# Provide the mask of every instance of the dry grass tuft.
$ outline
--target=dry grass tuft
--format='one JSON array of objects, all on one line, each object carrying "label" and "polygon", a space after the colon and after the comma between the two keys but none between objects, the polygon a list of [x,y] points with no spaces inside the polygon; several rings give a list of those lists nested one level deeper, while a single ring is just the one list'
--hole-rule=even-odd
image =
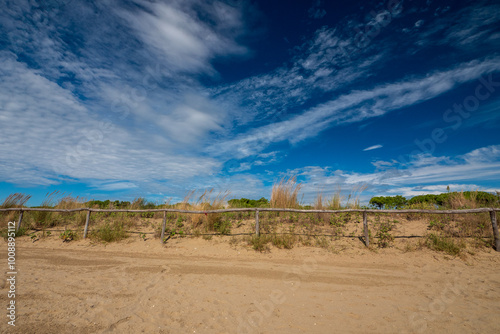
[{"label": "dry grass tuft", "polygon": [[479,202],[478,204],[477,197],[478,192],[477,190],[475,191],[471,191],[470,194],[469,199],[465,196],[463,191],[454,193],[451,193],[449,198],[446,204],[446,206],[452,209],[473,209],[479,207]]},{"label": "dry grass tuft", "polygon": [[[178,208],[184,210],[203,211],[221,209],[225,208],[226,200],[230,193],[228,190],[222,191],[217,194],[214,194],[214,189],[207,189],[200,195],[198,197],[194,203],[190,203],[196,192],[195,190],[189,192],[185,197],[182,203],[181,202]],[[194,229],[203,226],[208,231],[214,231],[218,227],[221,220],[221,214],[217,213],[210,213],[206,214],[188,214],[187,218],[191,223]]]},{"label": "dry grass tuft", "polygon": [[[25,206],[26,202],[31,198],[31,195],[20,193],[15,193],[9,195],[0,206],[0,208],[12,208],[21,207]],[[18,212],[11,211],[9,212],[0,212],[0,228],[7,228],[7,223],[11,221],[15,221],[19,216]]]},{"label": "dry grass tuft", "polygon": [[298,208],[300,204],[299,205],[298,198],[298,194],[302,186],[301,183],[297,183],[296,177],[294,176],[287,178],[285,177],[280,180],[279,183],[273,185],[270,204],[272,208]]},{"label": "dry grass tuft", "polygon": [[[339,185],[335,192],[329,197],[325,198],[322,192],[318,192],[314,204],[314,209],[319,210],[337,210],[342,209],[341,203],[343,199],[341,195],[341,189]],[[317,213],[316,216],[318,220],[324,222],[328,222],[330,218],[330,214],[324,213]]]},{"label": "dry grass tuft", "polygon": [[342,187],[338,186],[335,192],[330,197],[326,199],[326,205],[327,209],[333,210],[337,210],[342,208],[341,205],[342,199],[343,201],[343,197],[341,194],[341,188]]},{"label": "dry grass tuft", "polygon": [[13,193],[15,194],[10,194],[4,201],[0,207],[3,208],[8,208],[23,207],[26,203],[31,197],[31,195],[29,195],[21,193]]},{"label": "dry grass tuft", "polygon": [[367,185],[359,185],[353,187],[350,194],[349,194],[346,205],[346,208],[353,209],[359,209],[360,207],[360,199],[359,199],[362,192],[367,189]]}]

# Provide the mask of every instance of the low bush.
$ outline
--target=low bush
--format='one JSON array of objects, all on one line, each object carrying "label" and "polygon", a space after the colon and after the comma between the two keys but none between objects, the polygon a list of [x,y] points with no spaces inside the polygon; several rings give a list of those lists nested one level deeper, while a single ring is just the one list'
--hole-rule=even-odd
[{"label": "low bush", "polygon": [[457,243],[454,239],[431,233],[426,239],[425,244],[427,247],[433,250],[438,251],[444,252],[450,255],[454,256],[458,256],[465,247],[464,241]]},{"label": "low bush", "polygon": [[394,223],[389,221],[385,221],[380,223],[379,223],[377,232],[375,237],[378,238],[377,243],[378,247],[382,248],[386,248],[392,245],[392,244],[394,240],[394,236],[390,233],[394,227]]},{"label": "low bush", "polygon": [[292,249],[294,246],[297,240],[296,236],[292,234],[279,234],[275,233],[271,235],[271,242],[275,247],[279,248]]},{"label": "low bush", "polygon": [[68,242],[73,240],[77,240],[78,238],[78,234],[74,231],[70,230],[66,230],[60,234],[60,238],[64,241],[62,242]]},{"label": "low bush", "polygon": [[214,231],[218,232],[223,235],[228,235],[231,233],[231,229],[232,225],[231,221],[227,219],[219,219],[218,221],[214,222],[214,223],[213,227]]},{"label": "low bush", "polygon": [[232,208],[250,208],[265,207],[269,207],[269,201],[265,198],[263,197],[258,200],[247,199],[245,198],[236,199],[232,199],[228,201],[228,205]]},{"label": "low bush", "polygon": [[267,235],[261,235],[259,236],[253,235],[249,237],[247,241],[250,246],[255,250],[261,252],[265,252],[270,250],[270,248],[268,244],[271,240],[271,238]]},{"label": "low bush", "polygon": [[124,228],[123,223],[116,222],[112,224],[107,222],[96,229],[91,232],[90,237],[99,241],[110,242],[119,241],[128,237],[128,235]]},{"label": "low bush", "polygon": [[[18,237],[23,236],[27,234],[28,229],[24,227],[20,227],[18,231],[14,231],[14,237]],[[10,233],[12,233],[12,231],[10,232],[9,233],[8,228],[3,228],[5,229],[0,230],[0,236],[4,238],[7,242]]]}]

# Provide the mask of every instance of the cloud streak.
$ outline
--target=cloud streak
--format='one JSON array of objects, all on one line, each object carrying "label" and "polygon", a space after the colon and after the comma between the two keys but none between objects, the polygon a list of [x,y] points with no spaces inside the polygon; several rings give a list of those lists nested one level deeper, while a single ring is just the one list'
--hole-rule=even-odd
[{"label": "cloud streak", "polygon": [[449,70],[431,73],[423,77],[410,79],[387,84],[378,85],[369,90],[354,91],[312,108],[288,120],[262,126],[247,133],[240,134],[235,138],[208,148],[208,152],[213,153],[221,152],[235,154],[241,158],[258,153],[271,144],[284,141],[294,144],[316,136],[326,129],[340,125],[358,122],[375,117],[379,117],[395,110],[406,108],[431,99],[451,90],[461,84],[478,79],[482,76],[490,73],[500,71],[500,58],[492,58],[479,61],[474,61],[461,64]]},{"label": "cloud streak", "polygon": [[366,148],[362,150],[365,151],[369,151],[381,148],[384,146],[379,144],[378,145],[374,145]]},{"label": "cloud streak", "polygon": [[[243,55],[248,51],[245,47],[238,45],[234,39],[243,32],[243,21],[239,10],[222,2],[173,1],[169,3],[138,1],[143,10],[128,10],[123,8],[116,10],[117,14],[126,20],[137,32],[144,44],[160,57],[164,58],[171,70],[175,72],[197,72],[202,71],[215,73],[209,61],[218,56]],[[201,13],[206,17],[205,21],[198,20]]]}]

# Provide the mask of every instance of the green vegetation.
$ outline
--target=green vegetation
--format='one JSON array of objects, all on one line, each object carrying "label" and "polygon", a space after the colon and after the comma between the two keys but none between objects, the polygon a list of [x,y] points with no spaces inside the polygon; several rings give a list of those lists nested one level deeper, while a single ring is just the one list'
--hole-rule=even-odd
[{"label": "green vegetation", "polygon": [[232,208],[260,208],[269,207],[269,202],[266,198],[262,197],[261,199],[255,200],[243,198],[239,199],[232,199],[228,201],[228,205]]},{"label": "green vegetation", "polygon": [[77,240],[78,236],[76,232],[71,230],[66,230],[60,234],[60,238],[64,241],[62,242],[68,242],[73,240]]},{"label": "green vegetation", "polygon": [[[26,235],[28,231],[28,229],[24,227],[21,227],[19,230],[14,232],[14,237],[18,237]],[[8,232],[8,228],[3,228],[5,229],[0,230],[0,236],[2,237],[7,241],[9,236],[10,235],[8,234],[13,232]]]},{"label": "green vegetation", "polygon": [[450,255],[455,256],[460,255],[462,251],[465,247],[465,243],[463,241],[459,243],[455,242],[452,238],[442,236],[438,234],[430,233],[427,238],[425,244],[429,248],[438,251],[444,252]]},{"label": "green vegetation", "polygon": [[379,196],[371,198],[369,204],[380,209],[398,209],[405,208],[421,204],[428,204],[435,208],[456,209],[461,209],[481,207],[496,207],[500,205],[500,196],[482,191],[467,191],[463,192],[454,192],[444,193],[437,195],[430,194],[415,196],[408,200],[404,197],[399,195],[395,196]]},{"label": "green vegetation", "polygon": [[226,220],[218,219],[214,224],[214,231],[218,232],[223,235],[229,235],[231,231],[232,224],[230,220],[224,219]]},{"label": "green vegetation", "polygon": [[270,236],[271,242],[274,246],[278,248],[291,249],[293,248],[297,240],[296,236],[293,234],[279,234],[275,233]]},{"label": "green vegetation", "polygon": [[400,195],[396,195],[398,196],[380,196],[371,198],[369,202],[370,205],[375,206],[380,209],[394,209],[401,208],[408,204],[408,202],[406,198]]},{"label": "green vegetation", "polygon": [[390,247],[394,240],[394,236],[390,233],[393,229],[394,225],[394,223],[389,221],[385,221],[378,224],[378,230],[375,237],[378,238],[377,243],[378,247],[383,248],[385,248]]},{"label": "green vegetation", "polygon": [[124,223],[115,222],[112,224],[107,222],[96,229],[92,230],[90,234],[90,238],[98,241],[107,242],[107,243],[112,242],[119,241],[128,237],[128,235],[124,228]]},{"label": "green vegetation", "polygon": [[249,237],[248,236],[247,243],[255,250],[261,252],[265,252],[270,250],[270,248],[268,244],[271,240],[270,236],[268,235],[261,235],[259,236],[253,235]]},{"label": "green vegetation", "polygon": [[87,207],[91,208],[106,209],[125,209],[130,207],[131,203],[128,201],[121,201],[117,200],[113,201],[107,200],[103,201],[99,200],[93,200],[85,203]]}]

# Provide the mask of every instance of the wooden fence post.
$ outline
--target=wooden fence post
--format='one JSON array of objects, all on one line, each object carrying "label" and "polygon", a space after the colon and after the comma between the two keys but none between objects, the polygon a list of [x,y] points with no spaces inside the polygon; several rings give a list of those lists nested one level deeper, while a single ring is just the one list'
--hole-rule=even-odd
[{"label": "wooden fence post", "polygon": [[18,232],[21,226],[23,215],[23,210],[20,210],[19,219],[16,230],[16,232]]},{"label": "wooden fence post", "polygon": [[91,210],[88,210],[87,213],[85,226],[84,231],[83,239],[86,239],[88,231],[89,222],[90,220]]},{"label": "wooden fence post", "polygon": [[255,218],[256,222],[255,229],[256,227],[256,236],[259,237],[260,235],[259,218],[259,212],[260,211],[256,210],[256,214]]},{"label": "wooden fence post", "polygon": [[363,211],[363,221],[364,231],[365,243],[368,248],[369,246],[369,232],[367,218],[367,212],[365,211]]},{"label": "wooden fence post", "polygon": [[499,252],[500,252],[500,236],[497,222],[496,213],[495,211],[490,211],[490,216],[492,224],[494,241],[496,251]]},{"label": "wooden fence post", "polygon": [[164,211],[163,214],[163,220],[161,234],[161,242],[163,245],[164,241],[164,238],[166,226],[166,211]]}]

